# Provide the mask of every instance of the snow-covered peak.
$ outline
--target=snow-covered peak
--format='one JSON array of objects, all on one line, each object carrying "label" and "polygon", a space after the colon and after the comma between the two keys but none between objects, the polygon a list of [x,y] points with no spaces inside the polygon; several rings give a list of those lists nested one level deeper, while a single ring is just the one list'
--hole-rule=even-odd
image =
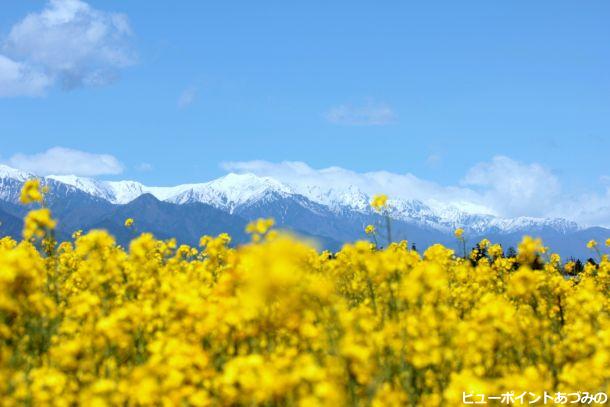
[{"label": "snow-covered peak", "polygon": [[2,164],[0,164],[0,178],[6,178],[11,179],[22,182],[35,177],[34,175]]},{"label": "snow-covered peak", "polygon": [[14,203],[19,202],[19,199],[22,183],[29,179],[34,178],[35,176],[26,172],[15,169],[5,165],[0,164],[0,200],[7,201]]},{"label": "snow-covered peak", "polygon": [[57,181],[75,188],[91,195],[113,202],[114,200],[114,192],[109,186],[107,182],[95,180],[90,178],[80,177],[73,175],[51,175],[44,178]]},{"label": "snow-covered peak", "polygon": [[54,180],[71,186],[91,195],[101,198],[115,204],[125,204],[146,193],[151,193],[160,200],[164,200],[182,191],[179,187],[148,187],[136,181],[101,181],[93,179],[71,175],[63,175],[59,176],[53,175],[45,178]]},{"label": "snow-covered peak", "polygon": [[207,203],[219,208],[228,210],[231,212],[238,206],[261,199],[274,193],[284,197],[294,193],[291,189],[273,178],[265,177],[261,177],[251,174],[239,174],[231,173],[222,177],[206,183],[186,185],[181,186],[182,192],[167,199],[168,201],[180,204],[192,202],[200,202]]},{"label": "snow-covered peak", "polygon": [[296,192],[314,202],[328,207],[335,212],[345,208],[362,212],[367,211],[370,207],[370,197],[356,186],[352,185],[344,187],[329,187],[313,184],[302,184],[292,186]]},{"label": "snow-covered peak", "polygon": [[[363,185],[332,185],[317,182],[313,178],[307,183],[283,183],[271,177],[255,175],[251,173],[230,173],[222,177],[206,182],[180,185],[168,187],[153,187],[144,185],[136,181],[104,181],[71,175],[53,175],[43,178],[52,183],[60,183],[115,204],[126,204],[146,193],[154,195],[157,199],[178,204],[197,202],[205,203],[231,213],[242,206],[253,205],[263,205],[278,197],[287,198],[293,197],[301,203],[305,199],[320,205],[339,216],[347,212],[353,211],[365,214],[373,213],[370,204],[372,196],[362,190]],[[469,201],[447,202],[436,200],[398,199],[390,197],[388,204],[388,209],[391,216],[398,220],[417,224],[450,233],[456,228],[463,227],[471,234],[483,234],[492,232],[509,233],[518,233],[549,228],[564,233],[575,231],[581,228],[575,223],[564,219],[523,217],[505,218],[498,216],[488,208]],[[22,183],[34,176],[31,174],[0,164],[0,199],[17,203]]]},{"label": "snow-covered peak", "polygon": [[134,181],[108,181],[103,184],[112,192],[112,203],[124,204],[130,202],[140,196],[147,192],[146,187],[142,184],[138,182]]},{"label": "snow-covered peak", "polygon": [[46,177],[68,185],[115,204],[125,204],[148,192],[160,200],[181,204],[191,202],[203,202],[222,208],[229,208],[255,200],[271,192],[275,192],[279,194],[292,194],[290,188],[276,180],[268,177],[261,177],[251,174],[236,174],[232,173],[225,176],[205,183],[185,184],[168,187],[153,187],[144,185],[136,181],[102,181],[70,175],[52,176]]},{"label": "snow-covered peak", "polygon": [[292,191],[287,186],[276,180],[270,177],[259,176],[249,173],[238,174],[234,173],[230,173],[222,177],[200,185],[215,189],[221,191],[229,191],[239,189],[253,192],[270,189],[289,193]]},{"label": "snow-covered peak", "polygon": [[487,227],[491,228],[495,227],[505,233],[518,232],[525,230],[532,230],[548,228],[564,233],[579,230],[580,226],[576,223],[562,218],[543,218],[529,217],[521,216],[523,217],[509,218],[491,218],[488,223]]}]

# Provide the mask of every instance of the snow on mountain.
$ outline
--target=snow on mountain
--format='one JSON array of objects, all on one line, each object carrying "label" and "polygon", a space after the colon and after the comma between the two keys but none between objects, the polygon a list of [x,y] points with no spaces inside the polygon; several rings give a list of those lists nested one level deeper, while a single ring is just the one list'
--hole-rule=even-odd
[{"label": "snow on mountain", "polygon": [[21,186],[24,181],[33,177],[31,174],[0,164],[0,200],[12,202],[17,202],[19,198]]},{"label": "snow on mountain", "polygon": [[206,183],[183,186],[184,191],[174,196],[167,198],[167,201],[179,204],[195,202],[203,202],[232,213],[238,206],[257,201],[274,194],[278,196],[287,196],[295,194],[290,188],[279,182],[269,177],[260,177],[250,174],[238,174],[230,173],[230,174]]},{"label": "snow on mountain", "polygon": [[51,175],[44,178],[57,181],[71,186],[89,194],[106,200],[114,203],[114,192],[107,182],[81,177],[70,175]]},{"label": "snow on mountain", "polygon": [[149,187],[135,181],[108,181],[107,184],[113,191],[115,203],[123,204],[130,202],[140,196],[147,193],[151,194],[160,200],[167,200],[188,188],[188,185],[180,185],[172,187]]},{"label": "snow on mountain", "polygon": [[332,211],[339,211],[347,209],[354,210],[361,212],[367,212],[370,208],[370,197],[358,188],[358,187],[351,185],[346,188],[329,188],[316,185],[310,185],[296,184],[291,186],[295,192],[306,197],[313,202],[329,207]]},{"label": "snow on mountain", "polygon": [[[98,197],[114,204],[125,204],[146,193],[154,195],[157,199],[177,204],[197,202],[205,203],[231,213],[241,206],[253,204],[264,204],[274,199],[292,197],[302,204],[307,200],[325,207],[339,216],[343,213],[353,211],[366,214],[372,213],[370,206],[371,197],[356,186],[352,185],[341,187],[299,184],[288,185],[270,177],[259,176],[248,173],[230,173],[222,177],[205,183],[187,184],[170,187],[150,187],[135,181],[104,181],[74,176],[47,176],[46,180],[65,184],[91,195]],[[564,233],[578,230],[579,226],[575,223],[564,219],[523,217],[511,218],[503,218],[496,216],[486,208],[470,202],[440,202],[432,200],[425,202],[419,200],[389,199],[388,208],[392,217],[407,222],[416,224],[449,233],[457,227],[464,227],[471,233],[483,233],[494,231],[505,233],[519,232],[548,228]],[[0,200],[17,201],[22,183],[34,175],[0,164]]]},{"label": "snow on mountain", "polygon": [[519,217],[515,218],[490,218],[485,229],[481,228],[481,230],[496,228],[500,231],[507,233],[520,232],[526,230],[530,230],[531,231],[546,228],[552,229],[562,233],[573,232],[581,229],[581,227],[575,222],[560,218],[545,218],[523,217]]},{"label": "snow on mountain", "polygon": [[173,196],[179,194],[189,186],[184,185],[175,187],[149,187],[135,181],[101,181],[83,177],[79,177],[71,175],[65,176],[58,176],[52,175],[44,178],[54,180],[74,187],[89,194],[106,200],[114,204],[125,204],[148,192],[161,200],[166,200]]},{"label": "snow on mountain", "polygon": [[150,187],[135,181],[100,181],[87,178],[72,176],[49,176],[48,178],[70,185],[78,189],[116,204],[125,204],[146,193],[150,193],[160,200],[178,204],[197,202],[206,203],[221,209],[232,210],[237,206],[262,199],[265,195],[273,193],[285,196],[293,194],[290,188],[273,179],[266,177],[260,177],[250,174],[231,174],[205,183],[191,184],[184,184],[172,187]]},{"label": "snow on mountain", "polygon": [[0,164],[0,179],[11,179],[19,181],[25,181],[28,179],[33,177],[33,175],[21,170],[15,169],[5,165]]}]

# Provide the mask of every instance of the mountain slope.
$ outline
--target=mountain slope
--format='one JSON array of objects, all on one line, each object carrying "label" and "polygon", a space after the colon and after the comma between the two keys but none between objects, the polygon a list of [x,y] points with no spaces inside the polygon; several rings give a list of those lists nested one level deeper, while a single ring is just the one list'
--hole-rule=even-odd
[{"label": "mountain slope", "polygon": [[[209,205],[198,203],[179,205],[161,201],[150,194],[145,194],[126,204],[117,206],[103,219],[90,225],[87,229],[105,229],[112,233],[120,243],[125,244],[138,233],[149,232],[162,239],[175,238],[181,243],[193,245],[198,245],[200,237],[204,235],[217,235],[225,232],[230,234],[234,243],[241,243],[247,240],[245,233],[246,221],[239,217],[225,213]],[[128,217],[136,220],[134,229],[129,229],[124,226],[124,222]]]},{"label": "mountain slope", "polygon": [[[133,234],[122,225],[126,217],[135,218],[139,231],[149,231],[161,238],[176,237],[182,242],[196,243],[202,234],[232,233],[236,242],[247,240],[243,230],[247,221],[262,217],[273,217],[278,226],[304,236],[315,238],[327,247],[336,248],[342,243],[365,238],[363,230],[367,224],[379,224],[382,218],[369,207],[370,197],[354,184],[342,187],[316,185],[314,180],[311,185],[287,185],[269,177],[261,177],[251,174],[230,174],[208,182],[167,187],[150,187],[134,181],[103,181],[71,176],[48,176],[41,181],[50,189],[45,201],[59,221],[58,236],[69,236],[74,230],[105,227],[125,243]],[[391,216],[394,240],[406,239],[421,249],[438,242],[456,248],[453,230],[463,226],[472,246],[479,238],[486,237],[507,246],[516,246],[524,234],[542,237],[549,246],[563,255],[584,258],[592,254],[584,247],[589,239],[605,240],[610,234],[610,230],[602,228],[584,228],[566,219],[521,217],[515,218],[502,218],[489,214],[482,208],[464,203],[454,204],[401,199],[389,199],[388,209]],[[0,165],[0,210],[19,221],[29,209],[19,204],[19,194],[23,183],[34,175]],[[18,231],[14,219],[8,222]]]},{"label": "mountain slope", "polygon": [[[230,213],[238,212],[244,207],[262,205],[271,198],[270,202],[274,202],[276,197],[280,197],[298,202],[306,199],[324,209],[340,216],[353,213],[373,214],[369,204],[371,197],[353,185],[341,188],[315,185],[287,185],[269,177],[261,177],[251,174],[231,174],[205,183],[180,185],[172,187],[150,187],[134,181],[103,181],[71,176],[47,176],[45,182],[50,185],[68,185],[75,191],[79,191],[111,204],[124,204],[146,193],[152,194],[159,200],[180,204],[198,202],[207,204]],[[389,199],[389,209],[392,217],[425,228],[432,228],[448,234],[458,227],[464,227],[470,234],[501,233],[523,233],[529,230],[539,230],[551,227],[561,233],[574,232],[580,229],[576,223],[563,219],[522,217],[506,219],[483,213],[471,212],[480,208],[463,205],[458,206],[436,202],[432,205],[418,200]],[[14,201],[18,194],[19,186],[29,175],[5,166],[4,172],[9,178],[8,182],[0,170],[0,199]]]},{"label": "mountain slope", "polygon": [[23,227],[23,222],[20,218],[13,215],[7,212],[0,207],[0,238],[2,237],[9,236],[18,239],[21,235]]}]

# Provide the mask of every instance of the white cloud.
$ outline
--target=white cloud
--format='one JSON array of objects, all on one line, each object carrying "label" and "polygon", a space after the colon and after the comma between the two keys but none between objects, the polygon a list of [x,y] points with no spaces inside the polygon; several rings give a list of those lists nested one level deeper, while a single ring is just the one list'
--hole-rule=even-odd
[{"label": "white cloud", "polygon": [[186,108],[194,103],[197,97],[198,92],[196,87],[190,87],[186,89],[180,94],[178,101],[178,107],[182,109]]},{"label": "white cloud", "polygon": [[27,96],[39,96],[43,94],[45,90],[52,82],[45,74],[34,70],[27,65],[12,60],[0,54],[0,97]]},{"label": "white cloud", "polygon": [[0,96],[38,96],[57,82],[66,89],[82,86],[98,86],[108,84],[118,78],[120,69],[135,63],[135,58],[128,41],[132,35],[128,20],[124,14],[100,11],[79,0],[50,0],[42,11],[30,14],[12,27],[1,48],[4,55],[0,55],[0,82],[7,91],[1,91]]},{"label": "white cloud", "polygon": [[487,205],[494,207],[499,212],[509,216],[527,215],[532,216],[547,216],[550,208],[554,207],[560,197],[561,187],[558,179],[550,171],[539,164],[523,164],[503,156],[496,156],[489,162],[477,164],[469,170],[461,182],[465,185],[480,188]]},{"label": "white cloud", "polygon": [[499,155],[488,162],[478,163],[469,170],[458,185],[446,186],[420,178],[410,173],[400,174],[384,171],[360,173],[338,167],[315,169],[302,162],[287,162],[273,163],[264,161],[231,162],[223,163],[222,167],[228,171],[253,173],[262,176],[270,176],[293,187],[297,192],[313,186],[342,189],[353,185],[368,194],[385,193],[392,197],[403,199],[417,199],[433,207],[442,208],[448,205],[456,206],[467,212],[480,214],[484,213],[507,217],[525,216],[560,217],[577,221],[584,225],[593,225],[610,226],[610,185],[606,186],[603,194],[593,193],[577,197],[562,194],[559,180],[551,171],[539,164],[525,164]]},{"label": "white cloud", "polygon": [[326,119],[333,124],[358,126],[377,125],[386,125],[396,121],[396,116],[392,108],[385,104],[380,103],[369,102],[360,106],[349,105],[349,104],[332,107],[325,115]]},{"label": "white cloud", "polygon": [[585,225],[610,227],[610,185],[606,185],[602,193],[592,192],[576,195],[568,195],[558,202],[555,209],[552,213],[553,215],[562,216],[570,219],[574,219]]},{"label": "white cloud", "polygon": [[305,190],[313,185],[325,189],[334,188],[339,190],[354,186],[369,195],[383,193],[395,198],[420,200],[433,206],[451,204],[469,208],[478,213],[492,213],[492,209],[483,206],[480,195],[466,188],[455,186],[443,186],[433,182],[422,179],[410,173],[400,174],[383,171],[360,173],[339,167],[330,167],[322,169],[315,169],[302,162],[290,162],[272,163],[264,161],[251,161],[247,162],[227,162],[222,164],[223,168],[229,171],[242,172],[249,172],[262,176],[270,176],[293,187],[297,191]]},{"label": "white cloud", "polygon": [[30,155],[22,154],[15,154],[7,160],[7,164],[13,167],[40,175],[65,175],[94,176],[112,174],[120,174],[123,170],[123,166],[118,159],[111,155],[103,154],[96,154],[60,147],[53,147],[44,152]]}]

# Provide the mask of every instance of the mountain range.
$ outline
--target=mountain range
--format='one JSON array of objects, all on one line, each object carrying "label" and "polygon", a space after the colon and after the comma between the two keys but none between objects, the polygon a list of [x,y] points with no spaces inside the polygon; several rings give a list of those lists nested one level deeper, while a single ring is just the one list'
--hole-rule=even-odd
[{"label": "mountain range", "polygon": [[[235,244],[248,241],[244,229],[248,221],[261,217],[273,217],[278,226],[315,241],[322,247],[337,250],[343,243],[365,238],[363,230],[366,225],[379,223],[381,219],[369,206],[371,197],[356,186],[323,186],[314,184],[287,184],[270,177],[231,173],[209,182],[165,187],[150,187],[134,181],[106,181],[74,176],[49,176],[40,178],[49,189],[46,202],[58,220],[58,235],[60,239],[69,239],[73,231],[100,228],[108,229],[120,243],[125,244],[136,234],[123,226],[125,218],[135,218],[138,232],[150,232],[159,238],[175,237],[182,243],[196,244],[203,234],[230,233]],[[438,242],[457,249],[453,231],[459,227],[464,228],[470,246],[484,237],[507,246],[516,247],[523,235],[540,236],[549,247],[565,257],[589,258],[592,254],[585,246],[590,239],[603,241],[610,236],[610,229],[599,227],[584,227],[568,219],[523,217],[505,218],[483,213],[454,203],[423,202],[419,200],[389,199],[388,204],[394,240],[406,239],[420,250]],[[20,236],[23,217],[29,209],[19,204],[19,195],[23,183],[35,175],[0,164],[0,235]]]}]

